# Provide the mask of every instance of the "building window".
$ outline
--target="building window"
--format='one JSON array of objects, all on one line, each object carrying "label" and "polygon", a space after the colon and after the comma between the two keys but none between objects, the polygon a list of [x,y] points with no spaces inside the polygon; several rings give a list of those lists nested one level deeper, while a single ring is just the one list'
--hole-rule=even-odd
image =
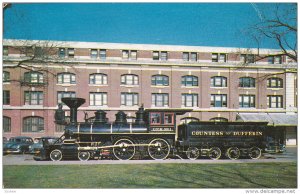
[{"label": "building window", "polygon": [[210,121],[217,122],[228,122],[228,119],[227,118],[219,117],[213,117],[215,118],[211,118]]},{"label": "building window", "polygon": [[130,59],[135,60],[137,59],[137,51],[130,51]]},{"label": "building window", "polygon": [[6,133],[4,132],[8,133],[6,132],[11,132],[11,118],[9,117],[3,116],[3,132]]},{"label": "building window", "polygon": [[165,51],[161,51],[161,60],[163,61],[167,61],[168,59],[168,53]]},{"label": "building window", "polygon": [[3,56],[8,56],[9,52],[8,54],[8,47],[7,46],[3,46]]},{"label": "building window", "polygon": [[153,93],[152,96],[152,106],[158,107],[162,107],[170,105],[169,104],[169,94],[165,93]]},{"label": "building window", "polygon": [[138,76],[133,74],[124,74],[126,75],[121,75],[121,85],[138,85],[139,83]]},{"label": "building window", "polygon": [[123,50],[122,53],[122,58],[124,59],[128,59],[129,57],[129,51],[127,50]]},{"label": "building window", "polygon": [[255,95],[239,95],[239,107],[244,108],[255,108]]},{"label": "building window", "polygon": [[106,59],[106,50],[104,49],[101,49],[100,52],[99,56],[100,54],[100,59]]},{"label": "building window", "polygon": [[23,128],[22,132],[43,132],[44,130],[44,119],[41,117],[25,117],[23,120]]},{"label": "building window", "polygon": [[60,100],[63,98],[74,98],[76,97],[76,93],[71,91],[58,91],[57,94],[57,102],[58,104],[63,102]]},{"label": "building window", "polygon": [[10,91],[6,90],[3,90],[3,105],[9,105],[10,103]]},{"label": "building window", "polygon": [[65,52],[65,48],[59,48],[59,50],[58,54],[60,58],[65,58],[66,53]]},{"label": "building window", "polygon": [[153,75],[151,79],[151,83],[152,85],[163,86],[168,86],[169,84],[169,77],[165,75]]},{"label": "building window", "polygon": [[271,64],[282,64],[282,57],[280,56],[269,56],[268,59],[268,63]]},{"label": "building window", "polygon": [[75,74],[69,73],[59,73],[57,76],[57,80],[58,84],[76,84]]},{"label": "building window", "polygon": [[98,73],[96,74],[90,74],[89,79],[89,84],[102,85],[106,85],[107,83],[107,75],[105,74]]},{"label": "building window", "polygon": [[180,120],[180,124],[184,124],[183,123],[187,124],[191,122],[197,122],[201,121],[197,118],[193,117],[185,117],[181,119]]},{"label": "building window", "polygon": [[241,87],[254,88],[255,86],[255,79],[250,77],[243,77],[239,78],[239,87]]},{"label": "building window", "polygon": [[25,72],[24,75],[24,82],[34,84],[40,84],[44,82],[44,78],[42,73],[38,72],[31,71],[33,72]]},{"label": "building window", "polygon": [[225,94],[211,94],[211,107],[227,107],[227,95]]},{"label": "building window", "polygon": [[68,48],[67,52],[68,50],[68,57],[70,58],[74,58],[75,53],[75,49],[73,48]]},{"label": "building window", "polygon": [[10,72],[4,71],[3,72],[3,82],[9,82],[10,80]]},{"label": "building window", "polygon": [[187,52],[183,52],[182,58],[183,56],[183,61],[189,61],[189,53]]},{"label": "building window", "polygon": [[121,105],[127,106],[131,106],[138,105],[138,101],[139,97],[137,93],[121,93]]},{"label": "building window", "polygon": [[267,87],[270,88],[283,88],[283,80],[280,78],[269,78],[267,81]]},{"label": "building window", "polygon": [[96,49],[91,49],[90,55],[92,59],[97,59],[98,55],[98,50]]},{"label": "building window", "polygon": [[212,62],[226,62],[227,61],[226,57],[227,55],[223,53],[212,53]]},{"label": "building window", "polygon": [[227,87],[227,78],[222,76],[213,76],[215,77],[211,77],[211,87]]},{"label": "building window", "polygon": [[267,97],[267,104],[268,108],[283,108],[283,96],[281,95],[270,95],[268,96]]},{"label": "building window", "polygon": [[193,52],[191,54],[190,60],[191,58],[191,61],[197,61],[197,53]]},{"label": "building window", "polygon": [[182,76],[181,81],[182,86],[198,86],[198,77],[189,75],[185,76]]},{"label": "building window", "polygon": [[254,63],[255,61],[255,55],[253,54],[241,54],[240,57],[240,61],[243,63]]},{"label": "building window", "polygon": [[102,106],[107,105],[107,93],[101,92],[90,92],[90,106]]},{"label": "building window", "polygon": [[25,91],[24,94],[24,98],[25,98],[24,102],[26,102],[23,104],[28,105],[43,105],[43,92],[41,91]]},{"label": "building window", "polygon": [[153,51],[153,60],[159,60],[159,51]]},{"label": "building window", "polygon": [[198,94],[182,94],[182,106],[189,107],[197,107],[198,105]]}]

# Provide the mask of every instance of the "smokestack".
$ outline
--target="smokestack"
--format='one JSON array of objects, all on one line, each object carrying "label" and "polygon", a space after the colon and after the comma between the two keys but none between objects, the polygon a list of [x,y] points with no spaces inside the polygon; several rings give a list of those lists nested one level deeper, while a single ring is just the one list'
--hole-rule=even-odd
[{"label": "smokestack", "polygon": [[76,124],[77,122],[77,111],[78,107],[79,107],[83,104],[85,103],[85,99],[81,98],[62,98],[61,101],[67,105],[70,109],[70,120],[71,124]]}]

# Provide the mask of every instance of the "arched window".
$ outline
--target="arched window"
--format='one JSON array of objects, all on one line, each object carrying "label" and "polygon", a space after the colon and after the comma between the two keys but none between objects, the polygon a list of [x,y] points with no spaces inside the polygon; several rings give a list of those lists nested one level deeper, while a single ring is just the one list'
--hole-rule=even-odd
[{"label": "arched window", "polygon": [[105,74],[100,73],[96,73],[94,74],[90,74],[89,79],[89,84],[104,85],[108,84],[107,83],[107,75]]},{"label": "arched window", "polygon": [[227,118],[219,117],[213,117],[215,118],[211,118],[210,121],[217,122],[228,122],[228,119]]},{"label": "arched window", "polygon": [[3,132],[11,132],[11,118],[6,116],[3,116]]},{"label": "arched window", "polygon": [[44,130],[44,118],[36,116],[31,116],[29,117],[25,117],[23,120],[23,128],[22,132],[43,132]]},{"label": "arched window", "polygon": [[198,118],[194,117],[185,117],[181,119],[180,120],[180,124],[186,123],[185,124],[192,122],[199,122],[200,120]]},{"label": "arched window", "polygon": [[181,78],[181,82],[182,86],[198,86],[198,77],[190,75],[185,75],[187,76],[182,76]]},{"label": "arched window", "polygon": [[165,75],[153,75],[151,79],[151,85],[164,86],[168,86],[169,84],[169,77]]},{"label": "arched window", "polygon": [[59,73],[57,76],[57,83],[60,84],[76,84],[76,79],[75,74],[66,72],[62,73]]},{"label": "arched window", "polygon": [[29,72],[25,72],[24,75],[24,82],[29,83],[35,84],[44,83],[44,81],[43,74],[40,72],[33,71]]},{"label": "arched window", "polygon": [[3,72],[3,82],[9,82],[10,80],[10,72],[4,71]]},{"label": "arched window", "polygon": [[211,77],[211,87],[227,87],[227,78],[222,76],[213,76],[215,77]]},{"label": "arched window", "polygon": [[283,79],[274,77],[272,78],[268,78],[267,83],[267,87],[270,88],[283,88]]},{"label": "arched window", "polygon": [[123,74],[125,75],[121,75],[121,85],[138,85],[139,83],[139,79],[138,75],[130,74]]},{"label": "arched window", "polygon": [[239,80],[239,87],[245,87],[250,88],[255,87],[255,78],[249,77],[240,77]]}]

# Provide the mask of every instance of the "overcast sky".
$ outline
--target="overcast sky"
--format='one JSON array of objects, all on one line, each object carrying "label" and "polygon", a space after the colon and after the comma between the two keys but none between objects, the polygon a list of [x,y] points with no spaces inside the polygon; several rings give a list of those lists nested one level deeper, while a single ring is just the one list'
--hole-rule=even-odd
[{"label": "overcast sky", "polygon": [[[265,11],[274,9],[274,4],[226,3],[190,3],[186,4],[178,3],[90,3],[83,4],[81,3],[73,4],[53,3],[35,4],[30,3],[26,4],[12,4],[12,6],[4,11],[4,38],[21,39],[51,40],[76,41],[130,43],[159,44],[206,46],[241,47],[249,48],[258,46],[246,34],[247,29],[252,25],[260,21],[260,13],[263,11],[271,14],[273,11]],[[276,48],[275,44],[271,41],[265,40],[261,46],[264,48]]]}]

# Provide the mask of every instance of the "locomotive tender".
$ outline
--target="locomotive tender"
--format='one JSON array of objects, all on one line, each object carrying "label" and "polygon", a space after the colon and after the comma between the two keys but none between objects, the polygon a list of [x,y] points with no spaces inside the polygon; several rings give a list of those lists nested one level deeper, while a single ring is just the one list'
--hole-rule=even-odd
[{"label": "locomotive tender", "polygon": [[[123,111],[119,111],[114,122],[108,122],[105,111],[101,110],[96,111],[93,122],[88,122],[87,117],[85,122],[77,123],[77,110],[86,100],[82,98],[62,98],[62,100],[70,109],[70,123],[65,125],[65,132],[55,143],[50,145],[45,142],[42,149],[34,155],[34,160],[45,160],[50,159],[54,161],[58,161],[64,159],[77,158],[80,160],[85,161],[96,157],[100,158],[113,156],[117,160],[129,160],[138,157],[143,158],[148,156],[155,160],[165,159],[170,155],[181,157],[185,156],[190,159],[196,159],[200,156],[207,156],[213,159],[218,159],[223,155],[231,159],[237,159],[241,156],[246,156],[255,159],[259,158],[265,146],[264,139],[264,133],[267,123],[259,122],[244,123],[242,122],[224,122],[220,123],[210,122],[192,122],[180,125],[176,129],[176,116],[184,114],[191,111],[193,109],[145,109],[141,106],[136,113],[135,123],[127,123],[127,116]],[[59,110],[56,111],[55,119],[56,123],[61,124],[65,123],[64,113],[59,105]]]}]

